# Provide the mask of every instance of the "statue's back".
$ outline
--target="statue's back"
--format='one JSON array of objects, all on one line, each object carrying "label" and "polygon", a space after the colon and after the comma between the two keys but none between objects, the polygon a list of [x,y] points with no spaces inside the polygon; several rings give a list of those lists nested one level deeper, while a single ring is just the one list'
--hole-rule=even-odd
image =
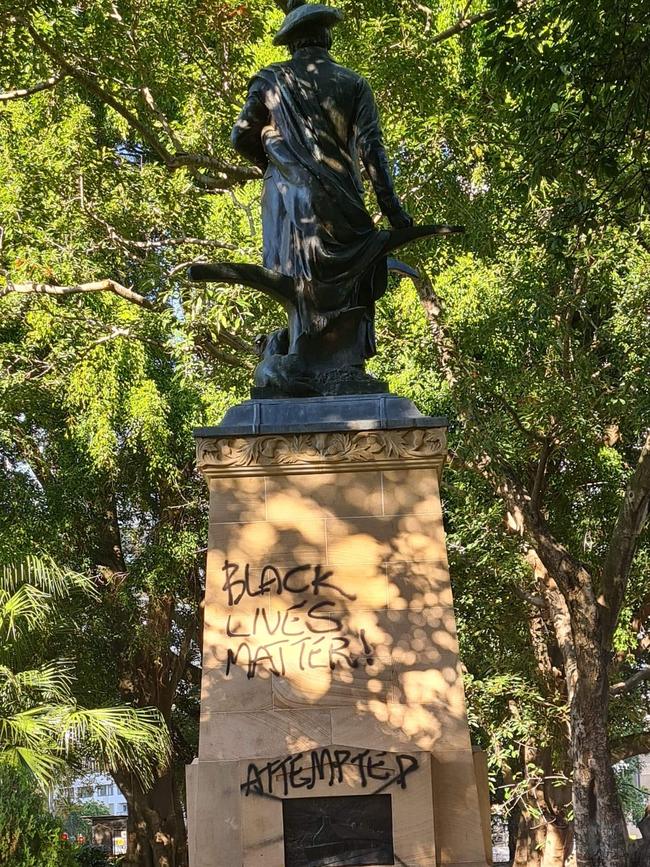
[{"label": "statue's back", "polygon": [[[394,191],[391,166],[385,153],[377,108],[370,86],[362,76],[336,62],[329,54],[331,43],[330,28],[343,17],[333,6],[286,0],[289,11],[274,43],[290,46],[292,59],[265,67],[250,82],[248,96],[232,132],[232,144],[241,155],[260,168],[264,177],[262,208],[264,269],[246,264],[204,268],[202,273],[263,288],[286,306],[289,324],[264,341],[265,362],[259,367],[256,385],[285,394],[369,393],[386,387],[364,373],[364,361],[375,353],[374,308],[388,286],[388,253],[417,237],[449,233],[450,227],[416,227]],[[391,224],[393,231],[377,226],[367,208],[358,166],[362,163],[371,182],[381,210]]]},{"label": "statue's back", "polygon": [[268,111],[274,130],[286,141],[295,138],[295,133],[306,134],[309,141],[304,142],[307,149],[318,152],[325,166],[345,176],[343,182],[347,185],[352,181],[361,194],[362,189],[358,171],[358,150],[367,138],[380,139],[374,99],[367,82],[358,74],[334,61],[326,51],[318,49],[304,49],[295,53],[290,60],[270,66],[260,72],[253,81],[253,90],[258,92]]}]

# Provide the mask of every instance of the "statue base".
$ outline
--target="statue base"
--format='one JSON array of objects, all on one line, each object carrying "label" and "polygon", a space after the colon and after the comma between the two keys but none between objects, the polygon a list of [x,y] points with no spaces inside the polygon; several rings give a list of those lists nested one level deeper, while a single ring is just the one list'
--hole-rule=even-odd
[{"label": "statue base", "polygon": [[198,465],[210,486],[210,523],[206,591],[199,757],[187,772],[190,867],[331,867],[404,864],[410,867],[484,867],[490,858],[489,807],[486,776],[469,740],[438,484],[446,454],[446,420],[422,416],[409,401],[384,394],[293,400],[253,400],[231,410],[219,427],[197,431]]},{"label": "statue base", "polygon": [[262,387],[251,387],[251,398],[256,399],[273,399],[303,397],[321,397],[353,395],[384,394],[388,391],[387,383],[373,377],[357,367],[351,367],[345,369],[320,373],[313,373],[300,379],[292,380],[290,387],[285,390],[280,387],[270,385]]}]

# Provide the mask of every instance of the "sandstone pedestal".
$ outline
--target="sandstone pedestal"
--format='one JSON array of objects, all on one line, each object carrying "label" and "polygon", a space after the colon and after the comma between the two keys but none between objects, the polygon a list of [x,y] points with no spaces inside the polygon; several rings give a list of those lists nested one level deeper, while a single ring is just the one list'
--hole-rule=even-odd
[{"label": "sandstone pedestal", "polygon": [[187,771],[190,867],[337,867],[392,864],[425,867],[448,865],[485,867],[486,857],[475,771],[467,724],[438,486],[446,453],[445,420],[425,418],[406,400],[375,395],[366,397],[249,402],[231,411],[219,428],[198,431],[198,465],[211,487],[199,758]]}]

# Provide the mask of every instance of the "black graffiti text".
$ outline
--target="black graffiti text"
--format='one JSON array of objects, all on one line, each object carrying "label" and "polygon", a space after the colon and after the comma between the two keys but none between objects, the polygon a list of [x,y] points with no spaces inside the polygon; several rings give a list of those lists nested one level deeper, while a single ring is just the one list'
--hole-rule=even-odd
[{"label": "black graffiti text", "polygon": [[[364,630],[359,631],[356,649],[352,650],[350,637],[346,636],[342,615],[332,598],[321,598],[324,591],[352,602],[357,599],[335,583],[333,571],[324,569],[321,565],[303,565],[286,570],[270,565],[264,566],[253,580],[250,564],[243,566],[226,560],[223,569],[225,580],[223,587],[230,611],[226,617],[225,632],[228,643],[226,650],[226,676],[236,666],[244,668],[249,679],[254,678],[260,665],[275,675],[285,677],[288,672],[343,668],[357,669],[361,664],[370,667],[375,664],[374,649],[367,639]],[[271,611],[261,598],[270,593],[289,594],[296,600],[284,610]],[[251,599],[260,599],[260,605],[240,615],[238,606],[245,597]]]},{"label": "black graffiti text", "polygon": [[290,668],[290,672],[324,669],[334,670],[341,667],[355,669],[361,664],[372,668],[375,662],[371,647],[361,629],[359,637],[364,647],[365,654],[350,652],[350,638],[338,635],[331,638],[307,636],[293,640],[286,638],[261,643],[244,641],[227,649],[225,675],[229,675],[234,666],[246,668],[248,679],[253,679],[260,664],[276,676],[285,677]]},{"label": "black graffiti text", "polygon": [[320,565],[302,565],[285,570],[270,564],[264,566],[259,570],[259,574],[254,580],[251,574],[252,570],[250,564],[241,565],[227,560],[222,568],[226,576],[222,590],[227,593],[229,607],[237,606],[246,597],[252,598],[261,597],[274,592],[280,595],[284,593],[293,594],[309,594],[318,597],[323,590],[329,590],[349,601],[355,601],[356,597],[333,583],[333,572],[326,570]]},{"label": "black graffiti text", "polygon": [[395,785],[403,789],[407,787],[407,776],[419,767],[417,757],[407,754],[396,754],[366,750],[356,753],[350,750],[325,748],[297,754],[259,766],[254,763],[248,765],[246,781],[241,788],[246,797],[251,795],[286,796],[292,791],[299,789],[311,790],[321,781],[331,788],[344,782],[346,768],[350,768],[363,789],[375,782],[381,783],[380,790]]},{"label": "black graffiti text", "polygon": [[[258,607],[253,614],[248,628],[242,629],[238,615],[228,615],[226,629],[228,637],[248,638],[262,634],[270,636],[297,637],[305,634],[305,630],[313,634],[334,633],[342,631],[342,620],[334,613],[335,603],[325,600],[309,605],[306,599],[292,605],[283,612],[276,611],[271,613],[265,608]],[[301,612],[302,617],[296,616],[296,612]]]}]

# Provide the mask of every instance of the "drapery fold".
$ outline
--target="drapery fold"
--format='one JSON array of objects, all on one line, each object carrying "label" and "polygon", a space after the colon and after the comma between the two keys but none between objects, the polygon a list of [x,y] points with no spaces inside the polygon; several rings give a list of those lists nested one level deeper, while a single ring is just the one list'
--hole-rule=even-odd
[{"label": "drapery fold", "polygon": [[265,267],[295,279],[297,318],[291,330],[291,353],[304,335],[320,334],[344,312],[353,308],[366,308],[359,325],[365,358],[375,354],[374,305],[387,288],[386,247],[390,233],[376,229],[363,201],[363,188],[357,168],[359,154],[369,170],[381,204],[390,207],[394,198],[374,100],[366,80],[333,62],[328,54],[316,59],[311,55],[265,68],[251,80],[248,99],[232,137],[239,150],[265,168],[262,204]]}]

